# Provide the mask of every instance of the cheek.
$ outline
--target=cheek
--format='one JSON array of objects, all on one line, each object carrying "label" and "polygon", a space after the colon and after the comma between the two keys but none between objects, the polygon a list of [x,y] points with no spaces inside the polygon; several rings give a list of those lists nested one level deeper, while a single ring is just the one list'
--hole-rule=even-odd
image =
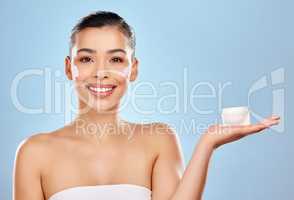
[{"label": "cheek", "polygon": [[119,83],[120,87],[119,86],[120,93],[125,91],[128,86],[129,80],[130,71],[130,67],[125,67],[123,68],[112,70],[112,74],[111,76]]},{"label": "cheek", "polygon": [[80,81],[84,80],[90,75],[88,75],[89,73],[87,71],[79,69],[76,65],[72,65],[72,74],[73,80]]},{"label": "cheek", "polygon": [[128,67],[118,68],[120,69],[114,68],[113,69],[115,70],[112,70],[119,80],[123,81],[127,81],[129,79],[130,71],[130,66],[126,66]]},{"label": "cheek", "polygon": [[71,70],[73,80],[77,80],[77,79],[79,76],[79,71],[76,65],[72,65]]},{"label": "cheek", "polygon": [[121,70],[120,69],[121,74],[124,79],[128,79],[130,71],[130,66],[129,66],[125,68]]}]

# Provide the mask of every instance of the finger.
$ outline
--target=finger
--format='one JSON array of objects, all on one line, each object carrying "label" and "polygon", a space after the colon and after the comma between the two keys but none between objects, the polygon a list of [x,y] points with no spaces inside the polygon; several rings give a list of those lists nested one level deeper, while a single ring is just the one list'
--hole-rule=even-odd
[{"label": "finger", "polygon": [[276,115],[271,115],[273,116],[268,117],[261,121],[262,122],[266,122],[274,120],[280,120],[280,117]]},{"label": "finger", "polygon": [[248,135],[259,132],[267,128],[267,126],[263,124],[259,123],[259,124],[250,125],[241,129],[241,133],[245,135]]},{"label": "finger", "polygon": [[246,135],[248,135],[263,131],[265,129],[270,127],[270,126],[278,124],[280,122],[277,120],[272,120],[266,119],[268,120],[265,120],[261,123],[256,123],[258,124],[244,126],[239,130],[241,134]]},{"label": "finger", "polygon": [[264,125],[268,127],[269,127],[273,125],[275,125],[279,123],[279,118],[277,119],[266,119],[259,123]]},{"label": "finger", "polygon": [[267,118],[266,118],[262,121],[256,124],[250,125],[226,125],[220,124],[212,126],[208,129],[208,133],[220,134],[233,133],[239,133],[243,135],[247,135],[259,132],[265,129],[271,127],[269,126],[277,125],[279,122],[280,117],[278,116],[271,116]]},{"label": "finger", "polygon": [[[257,125],[263,124],[264,125],[268,126],[275,125],[279,122],[280,118],[279,116],[273,115],[271,116],[266,118],[260,122],[255,125]],[[241,129],[246,128],[244,129],[248,128],[252,128],[252,126],[255,126],[251,124],[249,125],[226,125],[220,124],[222,125],[217,126],[218,128],[227,129],[236,129],[243,128]]]},{"label": "finger", "polygon": [[280,119],[280,116],[276,115],[273,115],[269,118],[273,119],[277,119],[276,120]]},{"label": "finger", "polygon": [[261,122],[254,125],[250,127],[248,127],[251,133],[252,132],[258,132],[270,127],[274,125],[275,125],[279,124],[280,118],[276,116],[275,117],[271,117],[266,119]]}]

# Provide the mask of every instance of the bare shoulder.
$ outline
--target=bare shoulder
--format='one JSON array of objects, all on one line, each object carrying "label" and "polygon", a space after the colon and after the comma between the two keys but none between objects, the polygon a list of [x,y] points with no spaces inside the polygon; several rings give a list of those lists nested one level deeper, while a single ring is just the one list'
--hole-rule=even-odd
[{"label": "bare shoulder", "polygon": [[13,191],[14,199],[43,199],[42,183],[43,171],[46,166],[48,166],[49,162],[50,153],[51,146],[50,144],[54,136],[49,133],[39,133],[28,137],[24,139],[20,142],[16,151],[13,173]]},{"label": "bare shoulder", "polygon": [[48,140],[51,136],[47,133],[39,133],[28,137],[22,140],[19,144],[17,148],[15,157],[15,161],[17,165],[28,165],[32,167],[34,167],[34,166],[39,169],[41,167],[40,164],[46,157],[44,154],[46,154],[46,148],[48,145]]},{"label": "bare shoulder", "polygon": [[183,153],[181,145],[180,140],[177,133],[175,128],[170,125],[166,123],[159,122],[155,122],[157,123],[148,124],[149,128],[150,141],[154,145],[153,147],[157,150],[158,156],[156,161],[157,165],[157,167],[162,168],[166,168],[164,169],[171,168],[176,169],[178,176],[179,174],[180,177],[184,170],[185,166]]},{"label": "bare shoulder", "polygon": [[38,155],[44,148],[44,144],[45,146],[47,142],[49,137],[51,137],[46,133],[37,133],[39,134],[35,134],[26,138],[19,143],[17,150],[17,154],[20,155],[30,154],[31,156]]},{"label": "bare shoulder", "polygon": [[174,127],[166,123],[158,122],[154,122],[152,123],[140,124],[136,124],[137,128],[137,134],[143,135],[145,139],[159,151],[165,150],[166,151],[177,151],[180,147],[180,143],[179,138]]},{"label": "bare shoulder", "polygon": [[63,128],[50,132],[42,133],[37,133],[30,136],[29,136],[21,141],[18,146],[16,152],[16,159],[28,160],[28,161],[33,163],[48,158],[48,154],[52,148],[52,145],[54,145],[54,141],[58,141],[56,139],[60,133],[61,132],[62,132]]},{"label": "bare shoulder", "polygon": [[54,142],[57,138],[58,137],[62,136],[65,131],[66,128],[64,127],[61,128],[50,132],[38,133],[34,134],[28,137],[21,141],[18,147],[18,152],[29,151],[34,150],[34,151],[38,150],[38,152],[46,149],[46,147]]},{"label": "bare shoulder", "polygon": [[177,141],[178,139],[177,134],[175,128],[170,125],[166,123],[160,122],[157,122],[149,124],[150,127],[149,134],[153,135],[156,140],[161,143],[172,143]]},{"label": "bare shoulder", "polygon": [[150,123],[128,123],[136,127],[137,130],[141,130],[143,132],[140,132],[141,134],[146,135],[151,135],[161,137],[161,136],[174,137],[176,134],[175,130],[173,127],[166,123],[160,122],[154,122]]},{"label": "bare shoulder", "polygon": [[159,146],[161,152],[164,151],[168,151],[171,153],[175,152],[180,150],[180,141],[175,129],[175,128],[168,124],[166,123],[158,122],[153,125],[154,126],[152,129],[154,137],[155,135],[154,139],[156,139],[157,143]]},{"label": "bare shoulder", "polygon": [[44,165],[46,160],[45,149],[46,144],[48,135],[46,134],[40,133],[28,137],[21,141],[18,146],[16,151],[14,165],[14,186],[17,193],[26,193],[22,190],[27,187],[25,185],[29,182],[33,183],[38,184],[40,180],[42,168]]}]

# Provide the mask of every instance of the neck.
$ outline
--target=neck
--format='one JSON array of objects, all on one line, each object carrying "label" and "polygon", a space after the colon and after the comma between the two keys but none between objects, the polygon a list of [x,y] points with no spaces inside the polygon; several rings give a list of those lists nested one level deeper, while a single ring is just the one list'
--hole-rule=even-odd
[{"label": "neck", "polygon": [[97,137],[98,136],[101,140],[102,138],[100,137],[107,138],[116,133],[118,133],[118,131],[123,120],[120,118],[118,110],[118,106],[116,106],[108,110],[100,111],[98,111],[92,108],[90,108],[85,104],[80,102],[79,107],[79,112],[75,120],[74,121],[76,132],[76,133],[91,137],[93,136]]}]

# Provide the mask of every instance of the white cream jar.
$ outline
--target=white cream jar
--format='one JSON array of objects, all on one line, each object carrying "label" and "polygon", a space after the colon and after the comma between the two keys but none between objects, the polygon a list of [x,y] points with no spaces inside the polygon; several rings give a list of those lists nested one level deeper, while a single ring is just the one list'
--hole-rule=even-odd
[{"label": "white cream jar", "polygon": [[248,107],[247,107],[241,106],[243,107],[232,107],[224,108],[221,115],[222,117],[222,121],[224,125],[249,125],[250,123],[250,113]]}]

